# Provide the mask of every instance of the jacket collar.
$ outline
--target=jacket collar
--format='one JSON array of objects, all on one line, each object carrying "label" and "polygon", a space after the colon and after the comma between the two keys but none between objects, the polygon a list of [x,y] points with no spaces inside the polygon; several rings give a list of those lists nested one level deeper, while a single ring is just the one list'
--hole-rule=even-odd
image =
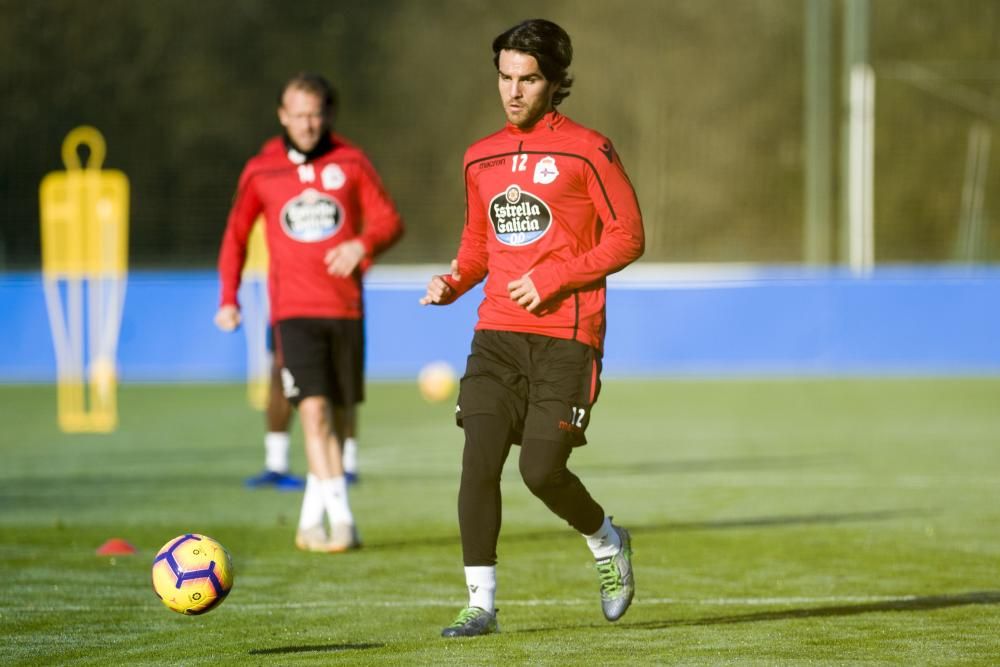
[{"label": "jacket collar", "polygon": [[520,128],[509,122],[506,123],[506,130],[510,133],[519,136],[524,136],[537,135],[543,132],[556,130],[565,122],[565,117],[556,110],[552,110],[543,115],[531,128]]},{"label": "jacket collar", "polygon": [[326,154],[334,148],[333,133],[327,133],[322,136],[317,144],[312,150],[307,153],[301,152],[290,139],[286,132],[283,135],[283,141],[288,159],[295,164],[302,164],[306,162],[314,160]]}]

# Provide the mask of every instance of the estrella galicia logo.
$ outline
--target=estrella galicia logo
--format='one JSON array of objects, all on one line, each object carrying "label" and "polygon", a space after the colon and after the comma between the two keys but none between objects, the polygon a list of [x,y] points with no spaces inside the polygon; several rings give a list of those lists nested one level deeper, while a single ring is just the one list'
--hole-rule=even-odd
[{"label": "estrella galicia logo", "polygon": [[536,196],[520,189],[517,185],[510,185],[506,190],[498,194],[491,200],[489,214],[496,237],[500,242],[510,246],[521,246],[531,244],[545,235],[551,226],[552,218],[551,212],[547,204]]},{"label": "estrella galicia logo", "polygon": [[343,210],[339,202],[328,194],[309,188],[286,203],[281,212],[280,218],[282,226],[287,235],[299,242],[317,242],[329,238],[338,232],[343,222]]}]

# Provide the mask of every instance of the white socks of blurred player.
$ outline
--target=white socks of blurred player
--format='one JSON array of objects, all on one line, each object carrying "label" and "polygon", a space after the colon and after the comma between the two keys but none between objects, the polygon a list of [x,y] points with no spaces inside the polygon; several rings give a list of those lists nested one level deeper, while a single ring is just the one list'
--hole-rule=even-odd
[{"label": "white socks of blurred player", "polygon": [[358,448],[356,438],[352,437],[348,437],[343,440],[342,460],[345,473],[357,475],[358,471]]},{"label": "white socks of blurred player", "polygon": [[469,594],[469,606],[482,608],[492,614],[495,612],[496,578],[496,566],[467,566],[464,568],[467,587]]},{"label": "white socks of blurred player", "polygon": [[322,525],[325,513],[329,518],[330,524],[354,524],[353,515],[349,505],[346,480],[344,476],[321,480],[311,473],[307,475],[306,484],[300,516],[299,530],[307,530]]},{"label": "white socks of blurred player", "polygon": [[[287,474],[289,470],[290,433],[286,432],[268,432],[265,436],[265,467],[268,471]],[[343,466],[346,473],[357,475],[358,471],[358,446],[356,438],[351,437],[345,439],[343,445]]]},{"label": "white socks of blurred player", "polygon": [[612,527],[611,518],[606,516],[600,529],[592,535],[584,535],[588,546],[597,560],[613,556],[619,552],[622,546],[620,537],[617,531]]},{"label": "white socks of blurred player", "polygon": [[268,432],[265,436],[265,466],[268,471],[284,474],[287,474],[289,470],[289,458],[290,436],[288,432]]}]

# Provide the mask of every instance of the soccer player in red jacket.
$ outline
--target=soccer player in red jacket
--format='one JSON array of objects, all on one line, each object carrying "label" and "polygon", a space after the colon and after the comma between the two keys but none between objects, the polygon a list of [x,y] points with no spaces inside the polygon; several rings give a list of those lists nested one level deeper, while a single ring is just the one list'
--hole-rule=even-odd
[{"label": "soccer player in red jacket", "polygon": [[285,395],[297,408],[303,431],[309,470],[296,538],[298,548],[311,551],[340,552],[360,545],[350,507],[340,448],[331,428],[333,406],[353,406],[363,399],[364,334],[361,273],[364,265],[395,242],[403,232],[400,216],[366,155],[358,148],[330,130],[337,95],[330,84],[317,74],[303,73],[292,77],[282,89],[277,116],[286,133],[279,143],[272,140],[243,169],[220,251],[221,301],[214,320],[219,328],[231,332],[241,323],[237,296],[250,231],[256,217],[263,212],[269,257],[269,297],[282,363],[281,372]]},{"label": "soccer player in red jacket", "polygon": [[483,298],[455,414],[465,436],[458,510],[469,603],[442,633],[445,637],[482,635],[498,631],[495,609],[497,545],[501,519],[500,476],[512,444],[520,444],[519,469],[525,484],[546,506],[584,536],[596,560],[604,617],[614,622],[627,611],[634,593],[629,532],[615,524],[566,465],[573,447],[586,444],[585,432],[599,391],[605,320],[605,278],[637,259],[644,250],[644,231],[637,199],[617,153],[607,138],[570,120],[556,110],[573,81],[567,73],[572,57],[571,39],[560,26],[545,20],[528,20],[499,35],[492,43],[501,99],[507,122],[503,129],[473,144],[465,153],[466,219],[458,252],[449,274],[431,278],[421,304],[448,304],[485,278]]}]

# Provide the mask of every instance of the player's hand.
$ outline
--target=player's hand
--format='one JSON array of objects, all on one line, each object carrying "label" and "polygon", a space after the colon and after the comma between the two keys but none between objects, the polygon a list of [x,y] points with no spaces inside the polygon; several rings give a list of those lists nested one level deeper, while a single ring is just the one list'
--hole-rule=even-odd
[{"label": "player's hand", "polygon": [[[444,280],[444,276],[437,275],[432,277],[427,287],[425,296],[420,299],[419,304],[424,305],[450,303],[455,297],[453,288]],[[461,280],[461,276],[458,269],[457,259],[451,260],[451,271],[450,278],[457,282]]]},{"label": "player's hand", "polygon": [[215,325],[221,330],[225,332],[231,332],[237,329],[241,322],[241,314],[239,308],[234,305],[223,305],[218,310],[214,318]]},{"label": "player's hand", "polygon": [[358,239],[352,239],[330,249],[325,256],[325,260],[329,274],[340,277],[346,277],[352,274],[366,255],[365,245]]},{"label": "player's hand", "polygon": [[509,282],[507,286],[511,300],[527,310],[528,312],[532,312],[541,304],[541,299],[531,278],[530,279],[530,271],[520,278]]}]

